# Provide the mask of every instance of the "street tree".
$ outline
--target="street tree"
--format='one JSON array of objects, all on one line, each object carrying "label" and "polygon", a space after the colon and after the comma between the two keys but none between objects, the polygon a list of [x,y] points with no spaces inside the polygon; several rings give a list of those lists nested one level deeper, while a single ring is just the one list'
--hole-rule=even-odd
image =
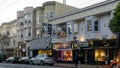
[{"label": "street tree", "polygon": [[110,30],[114,33],[120,33],[120,4],[119,2],[115,9],[113,18],[110,20],[109,26]]},{"label": "street tree", "polygon": [[1,62],[3,60],[3,56],[5,51],[4,47],[6,46],[4,45],[9,45],[10,39],[8,35],[2,34],[0,32],[0,40],[1,52],[0,56]]}]

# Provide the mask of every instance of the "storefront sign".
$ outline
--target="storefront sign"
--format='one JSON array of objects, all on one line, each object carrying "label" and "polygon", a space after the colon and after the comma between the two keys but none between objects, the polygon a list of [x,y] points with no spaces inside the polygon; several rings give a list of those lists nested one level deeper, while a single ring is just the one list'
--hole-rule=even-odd
[{"label": "storefront sign", "polygon": [[79,46],[82,47],[88,47],[88,43],[86,42],[81,42]]},{"label": "storefront sign", "polygon": [[47,54],[52,55],[52,50],[38,50],[38,54]]},{"label": "storefront sign", "polygon": [[53,45],[53,49],[57,50],[58,49],[71,49],[72,48],[70,44],[67,44],[63,43],[65,44],[62,43],[60,44],[55,44]]}]

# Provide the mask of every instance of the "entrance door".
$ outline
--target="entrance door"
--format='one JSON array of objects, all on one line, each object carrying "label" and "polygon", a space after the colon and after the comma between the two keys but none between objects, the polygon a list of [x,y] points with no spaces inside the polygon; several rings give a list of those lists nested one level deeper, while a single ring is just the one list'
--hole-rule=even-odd
[{"label": "entrance door", "polygon": [[94,57],[94,50],[84,50],[84,64],[94,64],[94,60],[95,62]]},{"label": "entrance door", "polygon": [[33,56],[34,58],[37,54],[38,56],[38,50],[34,50],[33,52]]}]

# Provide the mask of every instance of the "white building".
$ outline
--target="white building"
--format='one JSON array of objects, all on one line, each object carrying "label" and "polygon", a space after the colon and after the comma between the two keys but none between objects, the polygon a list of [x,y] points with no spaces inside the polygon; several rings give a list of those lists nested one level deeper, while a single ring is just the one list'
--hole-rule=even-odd
[{"label": "white building", "polygon": [[[52,41],[53,45],[53,49],[56,50],[56,53],[58,61],[63,61],[68,60],[68,59],[64,59],[64,54],[66,54],[66,50],[69,51],[71,56],[74,56],[75,54],[74,47],[76,50],[76,46],[77,48],[81,48],[83,49],[79,49],[81,53],[78,54],[82,54],[84,58],[83,60],[85,64],[86,63],[94,64],[97,62],[95,61],[100,61],[104,63],[105,60],[102,59],[102,57],[109,56],[109,59],[112,60],[115,56],[115,54],[112,48],[116,48],[114,42],[115,41],[109,41],[115,39],[116,36],[110,30],[108,26],[111,18],[113,17],[113,13],[116,6],[120,1],[120,0],[108,0],[97,4],[96,4],[83,8],[77,11],[67,13],[60,16],[55,17],[50,20],[49,19],[49,23],[53,25],[52,27],[53,29],[52,31],[53,37]],[[78,41],[79,45],[75,44],[75,40],[79,40]],[[69,61],[73,61],[74,57],[72,58],[71,59],[69,56]],[[77,39],[75,39],[74,33],[75,34],[77,34]],[[98,42],[93,42],[96,41]],[[85,43],[84,45],[82,44]],[[90,44],[89,46],[87,45]],[[68,47],[69,44],[69,49]],[[99,55],[99,59],[98,57]],[[106,39],[108,40],[105,40]]]},{"label": "white building", "polygon": [[120,0],[108,0],[97,4],[95,4],[91,6],[86,7],[77,11],[72,12],[68,13],[65,14],[57,17],[55,17],[48,22],[51,24],[53,24],[53,28],[55,28],[55,29],[59,27],[57,26],[56,28],[55,26],[63,23],[66,27],[65,26],[67,36],[71,35],[68,32],[69,28],[72,35],[73,34],[76,32],[78,33],[78,39],[81,41],[85,41],[87,39],[101,39],[103,38],[110,39],[114,37],[114,35],[110,30],[108,26],[110,20],[113,16],[113,13],[115,8],[119,1]]},{"label": "white building", "polygon": [[19,49],[19,54],[20,58],[22,56],[29,56],[30,54],[29,50],[30,42],[33,38],[33,24],[32,19],[33,15],[32,17],[33,13],[33,7],[26,7],[26,9],[25,7],[23,11],[18,11],[17,14],[17,29],[18,27],[17,31],[18,35],[17,37]]}]

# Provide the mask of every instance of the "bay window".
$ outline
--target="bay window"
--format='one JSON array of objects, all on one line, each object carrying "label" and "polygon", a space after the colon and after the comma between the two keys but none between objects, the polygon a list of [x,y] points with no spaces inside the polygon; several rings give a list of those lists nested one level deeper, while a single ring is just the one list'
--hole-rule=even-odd
[{"label": "bay window", "polygon": [[98,21],[97,19],[94,23],[94,31],[98,31],[99,30]]},{"label": "bay window", "polygon": [[92,20],[87,20],[87,32],[91,32],[92,30]]},{"label": "bay window", "polygon": [[99,30],[99,21],[97,17],[93,17],[93,16],[89,18],[86,20],[86,31],[89,32],[98,32]]}]

